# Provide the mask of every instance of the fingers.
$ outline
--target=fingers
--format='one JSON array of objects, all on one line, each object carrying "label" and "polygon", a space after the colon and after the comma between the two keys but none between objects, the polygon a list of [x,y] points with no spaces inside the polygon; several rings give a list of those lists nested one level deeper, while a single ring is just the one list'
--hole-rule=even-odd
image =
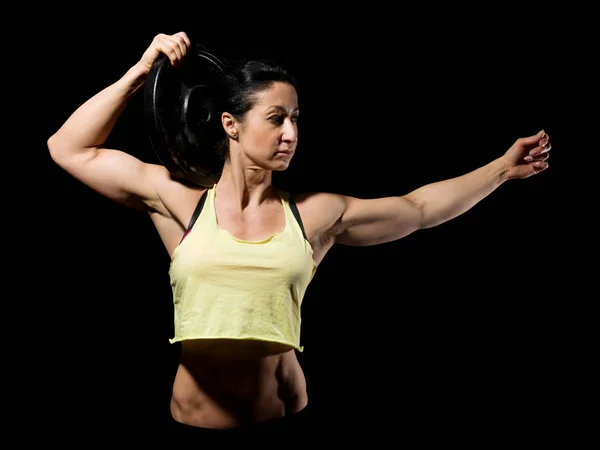
[{"label": "fingers", "polygon": [[[548,152],[550,148],[550,144],[549,143],[537,147],[531,152],[536,151],[535,155],[531,153],[524,158],[534,170],[534,175],[548,168],[549,165],[546,161],[550,156]],[[547,148],[547,150],[543,150],[543,148]]]},{"label": "fingers", "polygon": [[542,152],[542,153],[535,155],[531,155],[531,154],[524,157],[523,159],[528,162],[539,161],[546,161],[549,157],[550,156],[548,152]]},{"label": "fingers", "polygon": [[531,136],[518,138],[514,145],[508,151],[510,158],[515,165],[513,175],[516,178],[526,178],[546,170],[549,166],[547,161],[549,157],[549,152],[552,147],[549,135],[545,134],[545,130],[542,130],[536,134]]},{"label": "fingers", "polygon": [[[179,59],[183,59],[187,54],[188,48],[190,47],[191,43],[186,33],[184,32],[180,32],[173,35],[172,38],[178,47],[177,55],[179,55]],[[174,48],[177,49],[177,47]]]},{"label": "fingers", "polygon": [[540,140],[538,144],[540,150],[541,148],[540,153],[544,153],[548,152],[551,148],[551,145],[549,135],[545,134]]},{"label": "fingers", "polygon": [[187,53],[191,43],[186,33],[182,31],[172,35],[158,34],[154,39],[153,46],[160,52],[164,53],[174,67],[179,66],[182,62]]},{"label": "fingers", "polygon": [[533,158],[535,157],[529,156],[527,156],[523,159],[527,162],[533,167],[537,169],[544,169],[548,167],[548,163],[546,161],[549,157],[549,153],[545,153]]},{"label": "fingers", "polygon": [[163,33],[157,34],[153,39],[150,45],[144,53],[137,65],[145,74],[148,74],[154,62],[162,52],[167,57],[173,66],[178,67],[182,64],[183,60],[187,54],[191,44],[190,40],[185,32],[179,32],[172,35],[168,35]]},{"label": "fingers", "polygon": [[[544,170],[545,170],[550,166],[547,162],[539,160],[537,160],[529,164],[533,168],[534,174],[537,174]],[[547,160],[547,155],[546,158]]]},{"label": "fingers", "polygon": [[537,143],[547,135],[543,129],[534,135],[526,137],[522,137],[517,140],[518,142],[524,146],[527,146],[534,145]]},{"label": "fingers", "polygon": [[549,152],[552,147],[549,136],[542,130],[541,132],[534,136],[535,141],[530,144],[535,145],[523,159],[527,162],[533,170],[533,174],[537,174],[547,169],[549,165],[546,161],[549,157]]},{"label": "fingers", "polygon": [[189,38],[185,32],[181,31],[173,35],[174,37],[181,38],[185,44],[186,52],[188,47],[189,48],[191,44],[191,42]]},{"label": "fingers", "polygon": [[[547,153],[551,150],[552,146],[550,141],[550,137],[544,132],[537,142],[537,145],[530,150],[527,155],[524,159],[527,161],[531,161],[534,159],[539,160],[539,155],[546,155],[546,158],[543,160],[547,159]],[[532,144],[536,144],[535,142]]]}]

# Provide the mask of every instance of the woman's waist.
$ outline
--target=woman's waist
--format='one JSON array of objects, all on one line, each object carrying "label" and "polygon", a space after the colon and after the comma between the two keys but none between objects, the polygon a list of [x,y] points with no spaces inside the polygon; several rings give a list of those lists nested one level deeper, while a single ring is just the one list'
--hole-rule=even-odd
[{"label": "woman's waist", "polygon": [[199,426],[218,427],[234,426],[238,424],[272,419],[299,410],[306,405],[306,384],[303,372],[293,350],[255,342],[221,342],[219,347],[207,342],[186,341],[182,343],[181,359],[173,385],[172,410],[173,416],[181,422]]}]

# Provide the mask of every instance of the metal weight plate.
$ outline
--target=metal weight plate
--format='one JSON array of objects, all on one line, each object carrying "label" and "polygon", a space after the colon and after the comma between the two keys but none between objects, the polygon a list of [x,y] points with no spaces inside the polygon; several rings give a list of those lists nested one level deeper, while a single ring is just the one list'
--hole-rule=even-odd
[{"label": "metal weight plate", "polygon": [[222,171],[223,161],[215,145],[224,134],[215,102],[218,82],[226,70],[226,64],[202,46],[196,45],[193,52],[188,53],[178,68],[173,67],[168,58],[162,53],[154,62],[145,83],[144,102],[144,113],[147,132],[152,146],[159,160],[169,171],[173,177],[200,186],[211,187],[218,179]]}]

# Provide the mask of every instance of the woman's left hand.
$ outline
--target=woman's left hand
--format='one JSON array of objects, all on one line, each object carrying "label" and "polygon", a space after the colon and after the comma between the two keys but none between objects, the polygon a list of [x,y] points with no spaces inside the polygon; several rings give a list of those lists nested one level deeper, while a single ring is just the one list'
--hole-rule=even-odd
[{"label": "woman's left hand", "polygon": [[549,165],[547,161],[551,147],[549,136],[542,130],[535,135],[518,138],[512,146],[507,151],[503,157],[508,164],[507,178],[512,179],[523,179],[537,174],[547,169]]}]

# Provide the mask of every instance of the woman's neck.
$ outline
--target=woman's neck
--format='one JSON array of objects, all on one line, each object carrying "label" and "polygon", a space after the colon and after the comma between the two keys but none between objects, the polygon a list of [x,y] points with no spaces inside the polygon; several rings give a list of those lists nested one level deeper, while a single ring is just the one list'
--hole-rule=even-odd
[{"label": "woman's neck", "polygon": [[274,198],[279,198],[276,190],[272,185],[272,172],[268,170],[252,167],[241,168],[238,164],[235,168],[228,160],[224,165],[222,173],[216,185],[217,193],[221,198],[226,198],[231,201],[237,210],[242,211],[249,207],[254,207],[258,206],[264,202]]}]

